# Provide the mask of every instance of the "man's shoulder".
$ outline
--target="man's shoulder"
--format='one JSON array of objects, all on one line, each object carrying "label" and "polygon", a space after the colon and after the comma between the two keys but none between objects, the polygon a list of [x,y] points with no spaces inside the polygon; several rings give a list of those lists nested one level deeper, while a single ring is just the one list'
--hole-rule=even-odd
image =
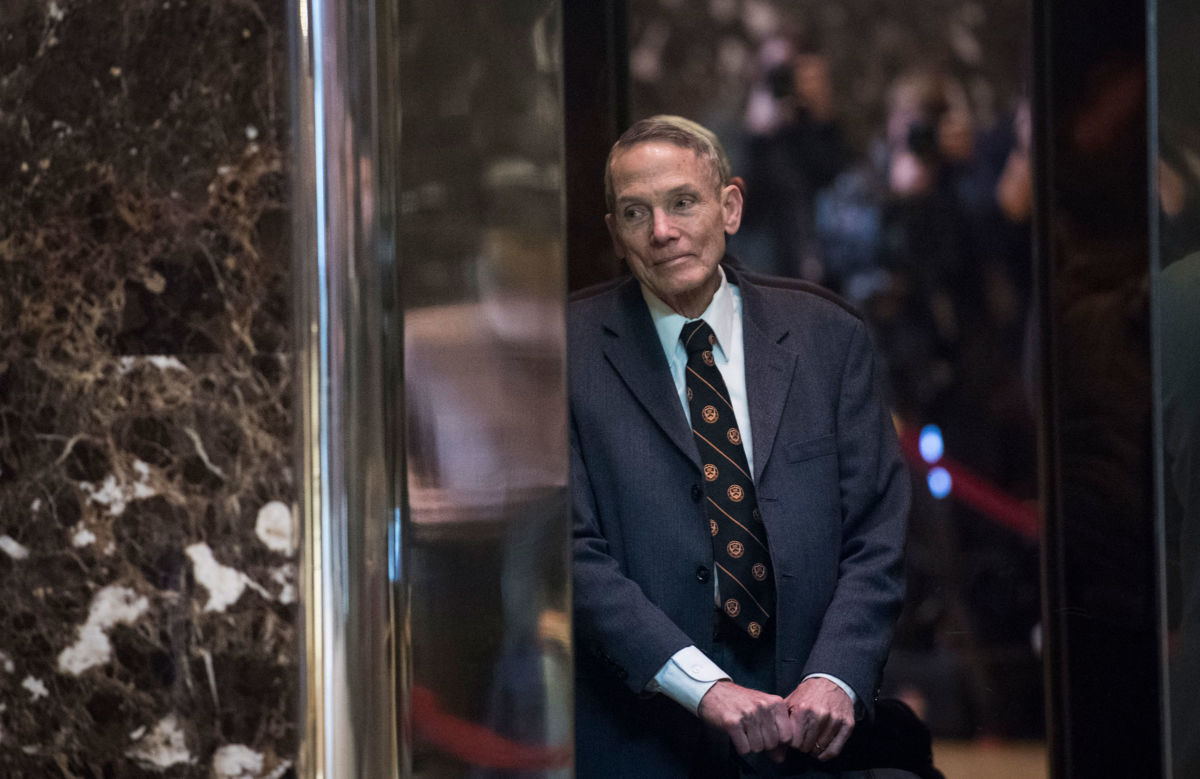
[{"label": "man's shoulder", "polygon": [[637,282],[631,275],[618,277],[574,292],[568,296],[567,315],[568,331],[571,338],[578,338],[583,333],[604,322],[625,297],[631,294],[630,285],[636,286]]},{"label": "man's shoulder", "polygon": [[764,275],[742,270],[739,275],[741,280],[756,287],[772,302],[777,301],[785,305],[789,303],[812,307],[815,310],[831,316],[844,317],[862,321],[864,317],[854,306],[831,290],[811,282],[793,278]]},{"label": "man's shoulder", "polygon": [[605,307],[611,306],[613,301],[621,294],[625,285],[636,283],[632,275],[623,275],[571,292],[568,296],[568,311],[573,314],[578,313],[583,313]]},{"label": "man's shoulder", "polygon": [[754,301],[746,305],[757,312],[756,321],[763,323],[763,316],[775,326],[789,326],[818,337],[830,331],[848,332],[856,329],[864,323],[863,315],[853,306],[835,293],[814,283],[796,279],[763,275],[742,270],[737,273],[744,300],[749,296]]},{"label": "man's shoulder", "polygon": [[604,296],[613,293],[624,284],[633,282],[634,278],[631,274],[625,273],[606,280],[572,292],[568,296],[568,303],[573,305]]},{"label": "man's shoulder", "polygon": [[[738,286],[745,305],[747,300],[759,317],[767,317],[772,324],[795,327],[819,337],[833,330],[843,332],[856,329],[865,320],[860,312],[834,292],[808,281],[753,273],[735,265],[730,269],[730,281]],[[569,295],[567,312],[568,340],[573,343],[598,337],[605,329],[605,323],[614,320],[625,321],[630,313],[627,309],[642,302],[635,278],[627,275],[579,290]]]}]

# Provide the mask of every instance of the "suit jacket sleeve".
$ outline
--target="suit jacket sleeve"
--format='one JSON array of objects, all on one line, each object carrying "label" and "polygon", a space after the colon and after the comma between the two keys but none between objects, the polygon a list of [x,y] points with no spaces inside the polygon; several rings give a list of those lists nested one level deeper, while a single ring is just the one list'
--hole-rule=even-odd
[{"label": "suit jacket sleeve", "polygon": [[852,335],[843,370],[836,419],[839,488],[842,511],[842,540],[837,583],[803,673],[831,673],[851,686],[870,712],[888,650],[894,624],[903,600],[903,551],[911,488],[907,471],[902,462],[892,420],[882,400],[875,353],[861,320]]},{"label": "suit jacket sleeve", "polygon": [[634,692],[641,693],[654,675],[675,653],[693,642],[662,610],[648,599],[638,584],[623,574],[617,561],[610,555],[608,542],[601,533],[586,460],[580,449],[575,422],[572,416],[570,444],[574,547],[574,626],[578,650],[591,654]]}]

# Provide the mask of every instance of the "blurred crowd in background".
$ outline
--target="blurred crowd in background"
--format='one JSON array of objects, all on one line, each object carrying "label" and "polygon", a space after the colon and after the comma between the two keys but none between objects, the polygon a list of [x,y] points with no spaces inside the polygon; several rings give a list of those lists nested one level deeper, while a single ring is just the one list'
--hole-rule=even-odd
[{"label": "blurred crowd in background", "polygon": [[[1036,456],[1031,368],[1032,190],[1026,6],[1024,2],[903,4],[856,0],[835,4],[755,0],[708,0],[707,7],[678,0],[631,0],[629,7],[633,118],[660,112],[685,114],[719,135],[746,190],[745,218],[729,250],[751,270],[815,281],[843,295],[866,316],[886,365],[888,393],[917,481],[908,557],[910,591],[886,674],[884,692],[910,702],[939,737],[1037,738],[1043,735],[1036,518]],[[955,481],[972,484],[970,501],[955,492]]]}]

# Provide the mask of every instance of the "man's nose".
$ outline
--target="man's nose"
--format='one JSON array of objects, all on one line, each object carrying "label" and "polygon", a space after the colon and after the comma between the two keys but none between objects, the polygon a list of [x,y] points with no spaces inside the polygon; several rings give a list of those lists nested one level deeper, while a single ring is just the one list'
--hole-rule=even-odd
[{"label": "man's nose", "polygon": [[678,235],[673,222],[668,215],[663,209],[657,208],[653,212],[653,232],[652,236],[655,241],[661,243],[665,243],[673,239]]}]

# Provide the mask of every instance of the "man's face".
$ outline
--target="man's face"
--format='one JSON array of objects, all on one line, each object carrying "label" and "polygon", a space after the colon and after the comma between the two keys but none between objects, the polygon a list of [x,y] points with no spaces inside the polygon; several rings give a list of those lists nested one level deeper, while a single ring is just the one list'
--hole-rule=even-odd
[{"label": "man's face", "polygon": [[721,281],[717,267],[725,251],[725,233],[735,233],[740,225],[742,202],[740,190],[732,184],[719,190],[714,169],[691,150],[663,142],[652,141],[637,144],[616,154],[610,163],[615,203],[613,212],[605,217],[617,254],[627,260],[634,276],[675,311],[689,317],[700,316]]}]

